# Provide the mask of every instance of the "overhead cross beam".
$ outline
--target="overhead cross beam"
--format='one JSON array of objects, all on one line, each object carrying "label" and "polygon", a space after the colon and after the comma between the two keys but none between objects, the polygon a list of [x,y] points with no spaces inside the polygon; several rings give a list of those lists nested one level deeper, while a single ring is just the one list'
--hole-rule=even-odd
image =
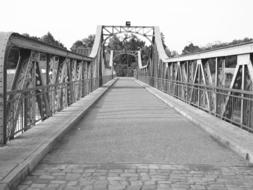
[{"label": "overhead cross beam", "polygon": [[150,41],[152,44],[152,40],[154,36],[154,27],[152,26],[126,26],[108,25],[103,25],[102,28],[102,36],[103,42],[104,42],[115,35],[121,34],[124,33],[128,33],[140,35],[144,37]]}]

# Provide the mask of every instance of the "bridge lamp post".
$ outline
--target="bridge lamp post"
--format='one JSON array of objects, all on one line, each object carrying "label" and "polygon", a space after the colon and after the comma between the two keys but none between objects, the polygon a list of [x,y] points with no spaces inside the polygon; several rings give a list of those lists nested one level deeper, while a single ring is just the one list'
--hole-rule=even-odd
[{"label": "bridge lamp post", "polygon": [[126,21],[126,25],[125,23],[126,27],[131,27],[131,22],[130,21]]}]

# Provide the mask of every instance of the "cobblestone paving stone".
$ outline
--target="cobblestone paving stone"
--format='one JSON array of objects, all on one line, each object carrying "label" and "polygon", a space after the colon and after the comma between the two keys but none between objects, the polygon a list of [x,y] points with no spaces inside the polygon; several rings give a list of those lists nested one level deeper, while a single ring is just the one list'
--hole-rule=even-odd
[{"label": "cobblestone paving stone", "polygon": [[90,164],[40,164],[36,170],[32,174],[28,176],[24,182],[19,185],[18,190],[57,190],[55,189],[64,190],[144,190],[249,190],[253,189],[253,168],[242,166],[233,166],[215,167],[208,165],[176,165],[154,164],[98,164],[94,165]]}]

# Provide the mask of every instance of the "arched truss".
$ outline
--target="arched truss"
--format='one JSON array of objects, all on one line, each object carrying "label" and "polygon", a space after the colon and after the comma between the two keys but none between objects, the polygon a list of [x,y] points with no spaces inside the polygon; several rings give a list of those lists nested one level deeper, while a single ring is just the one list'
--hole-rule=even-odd
[{"label": "arched truss", "polygon": [[49,117],[57,111],[59,111],[76,101],[99,86],[94,85],[96,80],[96,66],[94,62],[95,59],[74,53],[58,47],[52,46],[36,40],[14,33],[1,33],[0,34],[0,144],[5,144],[8,140],[13,138],[17,135],[27,130],[36,123]]}]

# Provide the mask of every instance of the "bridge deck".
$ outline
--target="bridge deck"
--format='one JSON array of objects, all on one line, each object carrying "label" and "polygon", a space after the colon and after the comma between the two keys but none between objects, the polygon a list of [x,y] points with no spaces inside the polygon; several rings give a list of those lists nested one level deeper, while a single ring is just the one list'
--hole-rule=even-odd
[{"label": "bridge deck", "polygon": [[45,158],[37,168],[19,187],[23,189],[31,188],[46,189],[150,189],[253,189],[252,169],[248,167],[245,161],[231,150],[213,140],[208,134],[151,94],[132,79],[120,79],[79,123],[71,130]]}]

